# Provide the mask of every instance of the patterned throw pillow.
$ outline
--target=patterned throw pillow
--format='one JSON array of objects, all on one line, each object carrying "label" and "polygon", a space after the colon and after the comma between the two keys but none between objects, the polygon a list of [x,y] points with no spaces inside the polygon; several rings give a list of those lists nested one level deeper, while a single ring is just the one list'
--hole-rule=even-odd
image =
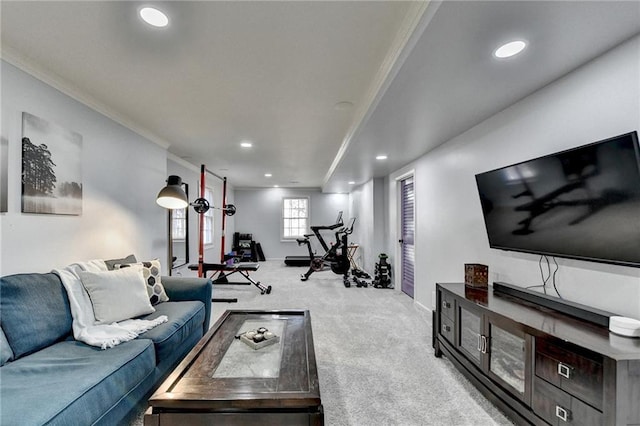
[{"label": "patterned throw pillow", "polygon": [[161,267],[159,259],[154,259],[154,260],[143,262],[128,264],[116,264],[114,269],[120,269],[132,266],[133,265],[141,265],[145,281],[147,285],[147,291],[151,304],[155,305],[159,303],[169,301],[169,299],[161,282]]}]

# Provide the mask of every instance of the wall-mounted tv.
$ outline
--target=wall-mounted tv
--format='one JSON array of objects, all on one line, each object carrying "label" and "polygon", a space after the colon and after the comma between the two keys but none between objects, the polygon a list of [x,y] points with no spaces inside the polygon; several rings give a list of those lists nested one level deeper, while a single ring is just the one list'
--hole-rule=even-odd
[{"label": "wall-mounted tv", "polygon": [[475,175],[489,241],[492,248],[640,267],[640,151],[637,132],[627,134]]}]

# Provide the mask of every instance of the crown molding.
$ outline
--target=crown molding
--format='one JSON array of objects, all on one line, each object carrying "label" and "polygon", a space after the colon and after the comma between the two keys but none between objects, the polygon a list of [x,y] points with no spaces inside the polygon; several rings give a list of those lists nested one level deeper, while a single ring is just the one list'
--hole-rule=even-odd
[{"label": "crown molding", "polygon": [[167,152],[167,160],[168,160],[172,161],[185,168],[197,173],[200,173],[200,167],[195,165],[180,157],[170,152]]},{"label": "crown molding", "polygon": [[283,192],[293,192],[297,191],[306,192],[322,192],[320,187],[303,187],[281,186],[276,187],[270,186],[263,187],[253,186],[245,186],[241,187],[235,187],[234,190],[237,191],[259,191],[268,190],[277,191],[279,190]]},{"label": "crown molding", "polygon": [[3,43],[0,52],[0,59],[4,60],[28,74],[97,112],[165,149],[168,149],[171,143],[153,133],[144,127],[125,117],[94,97],[84,92],[65,78],[51,71],[44,68],[39,64],[23,55],[11,47]]}]

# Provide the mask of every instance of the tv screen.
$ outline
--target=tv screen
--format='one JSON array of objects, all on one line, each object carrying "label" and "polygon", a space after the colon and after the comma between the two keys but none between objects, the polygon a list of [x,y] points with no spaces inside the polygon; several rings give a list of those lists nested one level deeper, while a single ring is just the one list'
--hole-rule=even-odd
[{"label": "tv screen", "polygon": [[489,241],[492,248],[640,267],[640,150],[636,131],[605,140],[476,175],[476,180]]}]

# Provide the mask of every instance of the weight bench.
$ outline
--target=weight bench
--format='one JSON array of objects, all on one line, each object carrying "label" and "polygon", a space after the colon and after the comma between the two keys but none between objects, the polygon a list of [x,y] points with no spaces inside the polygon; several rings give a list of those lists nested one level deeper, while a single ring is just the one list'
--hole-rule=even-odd
[{"label": "weight bench", "polygon": [[[231,265],[224,263],[203,263],[203,273],[206,278],[207,272],[212,272],[211,276],[213,284],[228,285],[247,285],[254,284],[261,292],[261,294],[271,294],[271,286],[264,286],[259,281],[257,282],[250,277],[248,273],[257,271],[259,267],[259,263],[239,263]],[[227,277],[238,272],[249,282],[232,282],[228,281]],[[237,299],[213,299],[214,302],[237,302]],[[191,270],[198,270],[198,264],[193,264],[188,267]]]}]

